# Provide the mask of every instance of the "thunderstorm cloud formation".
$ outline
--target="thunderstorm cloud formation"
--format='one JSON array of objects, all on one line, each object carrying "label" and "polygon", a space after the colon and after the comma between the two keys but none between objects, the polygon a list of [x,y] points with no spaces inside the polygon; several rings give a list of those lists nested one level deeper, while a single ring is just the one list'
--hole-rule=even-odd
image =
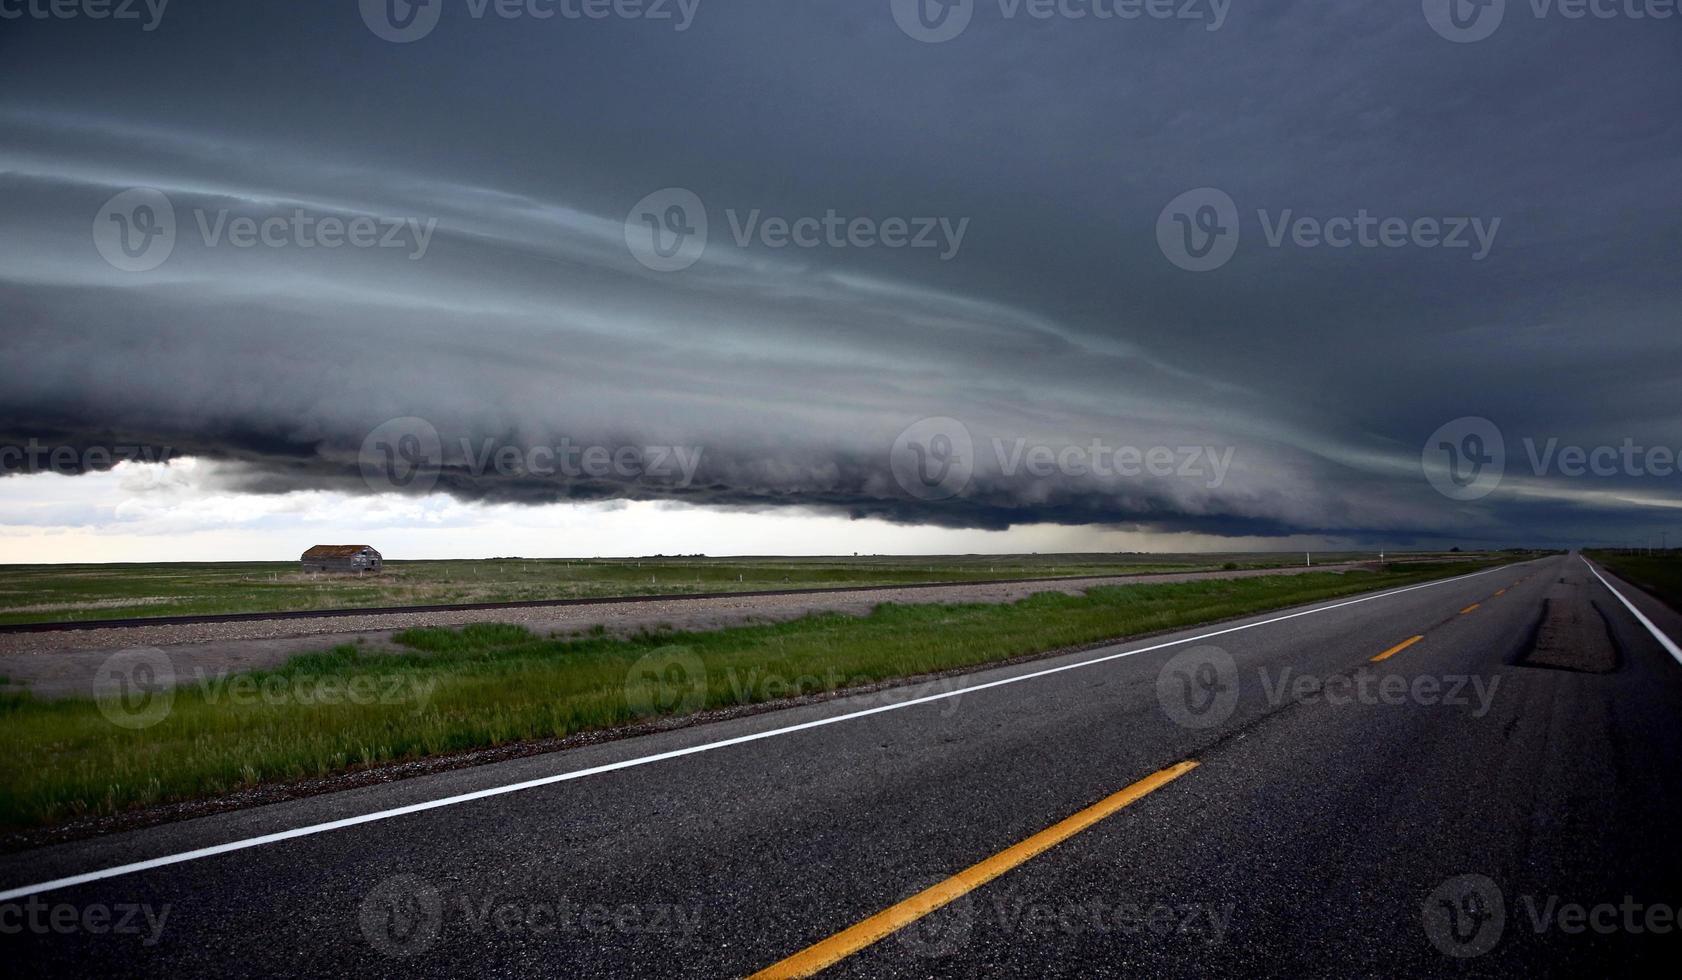
[{"label": "thunderstorm cloud formation", "polygon": [[[120,21],[0,21],[0,352],[0,444],[163,447],[207,462],[216,487],[241,494],[427,492],[500,503],[663,499],[728,510],[789,508],[959,529],[1054,524],[1245,536],[1316,534],[1376,542],[1561,543],[1660,523],[1682,503],[1682,480],[1645,449],[1682,449],[1677,393],[1681,267],[1682,23],[1520,18],[1474,44],[1440,37],[1414,3],[1231,3],[1222,21],[1006,16],[1007,5],[979,2],[960,36],[930,44],[900,26],[888,1],[711,0],[686,6],[690,21],[480,16],[447,1],[427,36],[397,44],[373,28],[355,3],[173,1],[152,30]],[[1486,496],[1442,492],[1421,460],[1439,442],[1474,451],[1455,420],[1489,419],[1504,438],[1505,478]],[[1234,210],[1187,208],[1186,232],[1235,225],[1231,258],[1201,272],[1174,250],[1170,201],[1208,188]],[[531,470],[532,448],[633,447],[637,465]],[[415,485],[370,479],[369,453],[426,445],[435,469]],[[667,267],[636,246],[641,234],[696,234],[705,215],[705,249]],[[167,260],[130,269],[109,236],[159,235],[170,224]],[[956,461],[967,477],[957,489],[905,479],[911,450],[917,467]],[[1606,469],[1571,472],[1567,448],[1629,447]],[[651,450],[686,450],[675,472],[648,473]],[[498,447],[513,447],[518,465],[487,465]]]}]

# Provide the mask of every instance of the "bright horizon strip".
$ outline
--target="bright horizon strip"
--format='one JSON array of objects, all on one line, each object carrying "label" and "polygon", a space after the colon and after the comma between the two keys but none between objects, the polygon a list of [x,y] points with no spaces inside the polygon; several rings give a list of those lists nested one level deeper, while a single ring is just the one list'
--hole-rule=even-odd
[{"label": "bright horizon strip", "polygon": [[1025,681],[1304,617],[1394,596],[1476,578],[1507,566],[1498,565],[1481,571],[1359,597],[1262,620],[975,685],[765,731],[452,796],[205,847],[0,891],[0,902],[155,869],[412,814],[627,769],[818,728]]}]

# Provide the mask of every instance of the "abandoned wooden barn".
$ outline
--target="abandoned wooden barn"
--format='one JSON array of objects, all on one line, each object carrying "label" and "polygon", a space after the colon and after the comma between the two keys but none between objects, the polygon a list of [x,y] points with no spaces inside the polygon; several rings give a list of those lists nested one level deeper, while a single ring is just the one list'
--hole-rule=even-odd
[{"label": "abandoned wooden barn", "polygon": [[382,566],[382,556],[378,551],[367,545],[317,545],[304,552],[300,559],[303,572],[379,572]]}]

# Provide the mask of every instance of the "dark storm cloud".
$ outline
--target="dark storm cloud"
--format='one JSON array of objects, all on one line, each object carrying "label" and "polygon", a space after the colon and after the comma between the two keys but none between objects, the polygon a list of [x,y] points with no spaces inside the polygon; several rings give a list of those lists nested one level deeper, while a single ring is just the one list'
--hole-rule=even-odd
[{"label": "dark storm cloud", "polygon": [[[906,522],[993,528],[1039,521],[1252,535],[1329,533],[1381,542],[1571,540],[1667,519],[1682,479],[1630,472],[1578,478],[1530,470],[1525,443],[1682,445],[1676,402],[1679,229],[1679,22],[1534,20],[1520,5],[1488,41],[1457,45],[1432,34],[1415,4],[1234,4],[1223,24],[1006,18],[984,2],[964,35],[938,46],[908,39],[883,3],[702,3],[687,31],[646,22],[477,19],[448,2],[432,35],[401,46],[373,36],[352,4],[173,2],[155,32],[124,31],[119,23],[17,22],[0,27],[0,304],[10,379],[0,395],[0,436],[78,444],[130,439],[215,459],[224,485],[264,493],[311,487],[366,492],[364,442],[387,419],[423,417],[445,447],[437,489],[468,499],[530,502],[631,497],[757,508],[795,505]],[[617,477],[542,477],[472,471],[454,447],[556,445],[700,447],[701,464],[683,485]],[[957,253],[880,248],[735,248],[728,216],[825,216],[968,221]],[[1287,213],[1320,221],[1358,214],[1501,221],[1486,258],[1438,248],[1270,248],[1265,223]],[[1491,497],[1458,503],[1435,492],[1420,473],[1420,451],[1435,428],[1460,416],[1489,416],[1508,437],[1509,478]],[[1001,469],[1000,454],[1025,445],[1230,449],[1225,473],[1128,477]],[[639,198],[672,185],[698,193],[713,225],[705,258],[679,273],[645,269],[625,247],[623,220]],[[1157,247],[1157,215],[1179,193],[1218,186],[1236,201],[1243,231],[1232,262],[1207,274],[1176,269]],[[89,231],[110,196],[137,186],[163,191],[180,222],[176,249],[158,269],[121,273],[100,258]],[[927,416],[959,418],[974,438],[976,475],[955,497],[924,501],[894,478],[893,445],[904,428]],[[388,222],[398,248],[318,248],[209,245],[205,229],[295,214]]]}]

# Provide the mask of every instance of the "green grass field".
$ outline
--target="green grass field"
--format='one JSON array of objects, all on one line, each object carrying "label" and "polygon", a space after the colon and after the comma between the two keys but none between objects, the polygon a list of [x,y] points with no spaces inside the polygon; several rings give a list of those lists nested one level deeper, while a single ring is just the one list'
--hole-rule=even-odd
[{"label": "green grass field", "polygon": [[325,775],[369,765],[613,727],[656,716],[763,701],[956,668],[1464,573],[1490,562],[1393,565],[1385,570],[1103,587],[1078,597],[1046,592],[1012,604],[881,605],[867,618],[821,613],[790,622],[699,632],[654,632],[627,639],[598,634],[543,638],[506,624],[412,631],[400,636],[403,654],[365,654],[353,645],[294,659],[281,669],[214,682],[189,681],[175,691],[161,720],[141,728],[113,723],[143,701],[103,704],[87,699],[41,701],[24,694],[0,695],[0,733],[9,749],[0,760],[0,825],[16,828],[171,801],[220,796],[250,785]]},{"label": "green grass field", "polygon": [[[1301,564],[1302,554],[1086,555],[809,558],[696,558],[392,561],[379,576],[301,574],[296,563],[192,563],[0,566],[0,624],[140,617],[452,603],[511,601],[939,582],[1265,567]],[[1316,563],[1371,559],[1376,556],[1328,553],[1316,556]]]},{"label": "green grass field", "polygon": [[1643,554],[1610,550],[1587,552],[1589,556],[1625,580],[1646,590],[1674,609],[1682,611],[1682,552],[1666,552],[1654,554]]}]

